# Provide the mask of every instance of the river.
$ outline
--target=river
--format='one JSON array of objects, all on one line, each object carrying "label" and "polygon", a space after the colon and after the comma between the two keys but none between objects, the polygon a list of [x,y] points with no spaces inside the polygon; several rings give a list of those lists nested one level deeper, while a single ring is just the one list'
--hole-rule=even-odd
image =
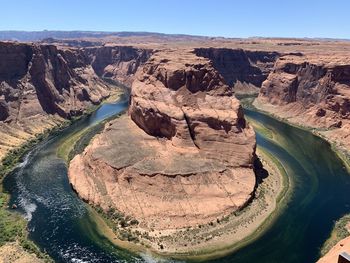
[{"label": "river", "polygon": [[[334,221],[350,211],[350,177],[341,161],[332,150],[328,143],[309,132],[293,127],[261,113],[246,109],[246,115],[253,120],[261,123],[277,136],[277,144],[257,132],[257,142],[258,146],[271,153],[277,158],[286,169],[290,181],[293,186],[293,191],[287,204],[283,211],[271,227],[257,240],[233,254],[210,262],[261,263],[308,263],[315,262],[319,255],[319,250],[325,240],[329,237]],[[145,255],[139,256],[115,247],[101,234],[87,205],[79,199],[70,186],[67,175],[67,168],[64,160],[57,157],[57,148],[69,135],[84,128],[91,126],[109,117],[124,111],[129,104],[125,99],[116,103],[102,105],[98,110],[91,115],[75,123],[57,136],[50,138],[36,146],[25,158],[24,162],[4,180],[4,189],[11,194],[11,204],[16,203],[29,222],[30,239],[46,252],[57,262],[156,262],[149,256]]]}]

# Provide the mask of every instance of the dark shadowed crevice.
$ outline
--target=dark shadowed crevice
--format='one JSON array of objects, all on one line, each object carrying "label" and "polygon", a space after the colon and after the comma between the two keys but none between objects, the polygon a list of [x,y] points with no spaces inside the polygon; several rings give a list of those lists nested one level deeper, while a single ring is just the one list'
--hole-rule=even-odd
[{"label": "dark shadowed crevice", "polygon": [[195,135],[193,130],[191,128],[190,121],[187,115],[183,112],[184,114],[184,118],[186,122],[188,129],[190,135],[194,145],[199,149],[201,148],[196,144],[196,142]]}]

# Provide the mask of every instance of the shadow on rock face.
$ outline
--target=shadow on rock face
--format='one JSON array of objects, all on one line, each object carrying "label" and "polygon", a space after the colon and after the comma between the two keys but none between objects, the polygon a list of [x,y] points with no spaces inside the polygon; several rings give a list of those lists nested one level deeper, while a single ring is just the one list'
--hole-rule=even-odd
[{"label": "shadow on rock face", "polygon": [[256,157],[254,161],[254,171],[256,175],[256,186],[263,182],[263,180],[267,178],[269,175],[268,171],[265,169],[264,168],[262,163],[258,157]]},{"label": "shadow on rock face", "polygon": [[3,121],[7,119],[8,116],[9,118],[9,111],[8,107],[5,103],[0,101],[0,121]]}]

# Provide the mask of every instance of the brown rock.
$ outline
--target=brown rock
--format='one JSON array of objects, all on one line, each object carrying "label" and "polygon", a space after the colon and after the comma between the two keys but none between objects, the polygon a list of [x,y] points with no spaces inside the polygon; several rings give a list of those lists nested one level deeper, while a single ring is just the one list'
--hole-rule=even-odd
[{"label": "brown rock", "polygon": [[[43,44],[37,44],[6,42],[0,42],[0,160],[7,151],[19,145],[35,135],[62,122],[64,118],[68,119],[74,116],[81,115],[87,108],[100,103],[103,99],[108,97],[114,87],[101,79],[108,76],[115,80],[119,80],[126,84],[130,83],[134,77],[134,72],[148,58],[151,51],[122,46],[98,47],[82,49]],[[112,75],[106,74],[108,70],[114,71]],[[107,58],[102,57],[106,54]]]},{"label": "brown rock", "polygon": [[318,263],[329,263],[338,262],[338,258],[340,253],[345,252],[350,250],[350,237],[348,237],[340,241],[327,253],[321,258],[316,262]]},{"label": "brown rock", "polygon": [[228,85],[236,87],[236,84],[258,87],[260,88],[262,83],[267,77],[272,70],[275,62],[281,54],[277,52],[259,51],[253,51],[240,49],[218,48],[196,48],[195,52],[198,56],[202,56],[211,60],[215,68],[223,77]]},{"label": "brown rock", "polygon": [[[222,78],[207,59],[200,58],[189,52],[185,54],[174,51],[156,53],[144,66],[139,75],[133,83],[129,113],[134,122],[148,134],[159,137],[164,137],[171,140],[174,146],[196,147],[214,158],[225,159],[231,156],[227,161],[233,165],[242,165],[249,166],[252,162],[252,150],[254,143],[254,133],[251,128],[246,126],[242,110],[237,99],[232,95],[232,89],[227,86]],[[240,152],[239,157],[236,152]]]},{"label": "brown rock", "polygon": [[255,177],[252,166],[255,148],[255,135],[253,129],[246,124],[241,107],[229,88],[208,59],[197,57],[193,52],[168,50],[156,52],[137,73],[137,77],[132,86],[131,102],[129,113],[132,120],[125,116],[108,124],[103,133],[97,136],[81,155],[76,156],[70,164],[69,175],[71,184],[82,198],[95,205],[99,205],[106,210],[114,208],[138,220],[141,227],[159,229],[173,229],[207,223],[229,214],[244,206],[252,196],[255,185]]},{"label": "brown rock", "polygon": [[311,55],[297,56],[290,55],[282,56],[276,63],[274,69],[263,83],[256,105],[265,110],[270,111],[279,116],[285,118],[294,123],[315,128],[329,128],[333,130],[324,134],[328,139],[346,147],[350,151],[350,133],[348,127],[350,123],[350,62],[345,56],[325,55]]},{"label": "brown rock", "polygon": [[325,116],[326,115],[326,111],[323,109],[321,108],[317,110],[316,115],[316,116],[321,117]]},{"label": "brown rock", "polygon": [[152,49],[142,48],[137,48],[129,46],[120,46],[106,45],[102,47],[87,48],[86,51],[88,53],[91,60],[91,64],[96,74],[102,77],[107,78],[112,78],[128,86],[131,86],[136,72],[139,66],[146,62],[152,53]]}]

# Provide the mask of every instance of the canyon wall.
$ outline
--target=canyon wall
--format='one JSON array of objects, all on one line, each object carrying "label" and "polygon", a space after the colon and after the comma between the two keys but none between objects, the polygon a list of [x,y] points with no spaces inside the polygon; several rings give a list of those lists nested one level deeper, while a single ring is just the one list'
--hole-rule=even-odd
[{"label": "canyon wall", "polygon": [[128,46],[121,46],[105,45],[107,46],[100,47],[86,48],[85,50],[91,60],[92,67],[98,76],[105,78],[111,78],[121,83],[130,87],[134,79],[135,74],[139,66],[146,62],[152,53],[152,49],[139,48]]},{"label": "canyon wall", "polygon": [[131,103],[128,116],[124,116],[107,124],[104,131],[95,137],[82,154],[78,155],[71,161],[69,171],[70,182],[81,198],[94,205],[102,207],[106,211],[117,211],[127,217],[136,219],[140,223],[139,227],[147,229],[177,229],[216,221],[245,206],[252,197],[255,186],[255,175],[253,169],[253,163],[255,156],[255,134],[252,128],[246,123],[241,106],[230,88],[208,59],[196,56],[191,50],[163,50],[154,53],[148,61],[138,71],[132,86]]},{"label": "canyon wall", "polygon": [[234,87],[235,93],[251,93],[258,92],[262,83],[267,77],[272,70],[275,62],[281,54],[277,52],[265,51],[253,51],[240,49],[218,48],[198,48],[194,50],[198,56],[202,56],[211,60],[215,69],[222,75],[228,85]]},{"label": "canyon wall", "polygon": [[258,99],[255,103],[257,107],[273,113],[294,123],[304,126],[318,129],[320,133],[328,139],[350,150],[350,61],[348,57],[332,55],[299,55],[294,55],[282,56],[276,63],[273,71],[263,83]]},{"label": "canyon wall", "polygon": [[80,115],[88,108],[99,103],[113,92],[115,88],[105,82],[102,78],[108,77],[129,85],[138,66],[146,61],[150,52],[123,46],[84,48],[69,48],[52,45],[8,42],[0,42],[0,159],[10,150],[20,145],[36,134],[54,126],[66,119]]}]

